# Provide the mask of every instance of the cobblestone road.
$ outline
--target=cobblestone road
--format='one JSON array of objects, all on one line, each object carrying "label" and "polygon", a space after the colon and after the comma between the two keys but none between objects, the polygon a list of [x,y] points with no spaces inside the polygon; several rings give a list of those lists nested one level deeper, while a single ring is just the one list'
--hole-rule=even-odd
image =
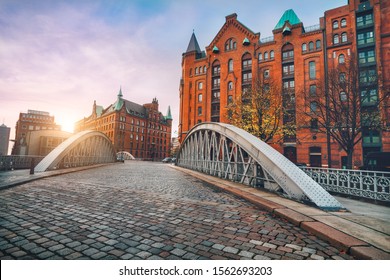
[{"label": "cobblestone road", "polygon": [[40,180],[9,189],[0,191],[0,259],[7,259],[351,259],[351,257],[311,234],[258,208],[243,200],[223,192],[190,176],[175,170],[164,164],[145,162],[127,162],[123,164],[117,164]]}]

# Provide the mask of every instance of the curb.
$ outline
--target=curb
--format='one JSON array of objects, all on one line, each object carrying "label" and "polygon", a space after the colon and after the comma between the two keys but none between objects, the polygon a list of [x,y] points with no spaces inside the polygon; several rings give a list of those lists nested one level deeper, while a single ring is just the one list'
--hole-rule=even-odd
[{"label": "curb", "polygon": [[[258,207],[286,220],[299,227],[330,243],[338,249],[347,253],[357,259],[368,260],[390,260],[390,254],[382,250],[372,246],[366,242],[354,237],[313,218],[297,212],[285,206],[258,196],[252,193],[257,191],[261,193],[261,191],[241,184],[225,180],[195,171],[172,165],[171,167],[188,174],[223,190],[246,200]],[[249,190],[243,190],[238,187],[246,188]]]}]

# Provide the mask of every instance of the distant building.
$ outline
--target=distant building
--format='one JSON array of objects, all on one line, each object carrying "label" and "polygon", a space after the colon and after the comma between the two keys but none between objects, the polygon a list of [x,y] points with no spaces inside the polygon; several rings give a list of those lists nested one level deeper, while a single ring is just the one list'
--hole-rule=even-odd
[{"label": "distant building", "polygon": [[0,127],[0,156],[3,155],[8,155],[8,151],[10,136],[10,128],[3,124]]},{"label": "distant building", "polygon": [[130,153],[136,158],[157,160],[170,156],[170,151],[172,124],[172,119],[170,107],[168,107],[167,115],[164,116],[159,110],[159,105],[156,97],[151,103],[140,105],[123,98],[122,90],[120,90],[116,101],[112,104],[105,108],[94,103],[91,115],[77,122],[75,126],[75,132],[86,130],[93,130],[100,131],[107,135],[113,144],[117,152],[125,151]]},{"label": "distant building", "polygon": [[[233,100],[244,99],[245,93],[260,80],[264,82],[264,88],[271,79],[281,85],[283,102],[290,105],[285,107],[287,114],[283,116],[283,124],[294,124],[297,128],[296,133],[269,144],[295,163],[306,163],[311,166],[328,166],[330,154],[332,167],[342,167],[346,165],[347,157],[341,146],[332,139],[328,140],[325,133],[318,131],[317,103],[310,100],[320,94],[320,88],[326,88],[330,79],[327,75],[333,69],[345,70],[345,61],[354,57],[358,64],[358,84],[361,97],[361,112],[368,112],[378,110],[383,118],[387,120],[387,128],[377,129],[362,127],[362,138],[355,148],[353,162],[354,166],[362,166],[364,158],[371,152],[383,152],[390,151],[390,104],[384,104],[383,108],[376,106],[377,102],[390,86],[390,0],[349,0],[347,5],[325,11],[318,24],[313,26],[304,26],[293,10],[287,10],[276,24],[272,37],[263,38],[236,19],[238,14],[226,15],[226,21],[205,50],[201,49],[193,32],[187,49],[182,56],[182,74],[180,85],[179,141],[183,141],[188,133],[197,123],[208,122],[219,122],[228,123],[228,106]],[[340,73],[339,80],[341,85],[346,73]],[[309,121],[304,113],[311,113],[313,117]],[[346,94],[340,88],[340,100]]]},{"label": "distant building", "polygon": [[50,116],[49,112],[30,110],[29,109],[27,113],[20,113],[19,118],[16,124],[15,141],[12,151],[12,155],[28,155],[28,149],[27,142],[26,138],[28,133],[34,131],[44,130],[61,131],[61,126],[56,124],[54,116]]},{"label": "distant building", "polygon": [[51,152],[55,148],[64,141],[72,135],[72,133],[56,130],[38,130],[32,131],[27,132],[26,137],[26,151],[25,155],[38,156],[45,156]]}]

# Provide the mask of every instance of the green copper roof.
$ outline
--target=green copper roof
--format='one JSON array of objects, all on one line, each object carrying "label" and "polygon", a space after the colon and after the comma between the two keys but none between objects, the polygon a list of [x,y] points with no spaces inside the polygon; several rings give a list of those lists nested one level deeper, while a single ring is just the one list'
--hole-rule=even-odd
[{"label": "green copper roof", "polygon": [[168,109],[167,114],[165,118],[166,120],[170,120],[174,119],[172,118],[170,106],[168,106]]},{"label": "green copper roof", "polygon": [[122,98],[123,96],[121,89],[121,87],[117,97],[117,100],[113,106],[114,108],[114,110],[119,111],[122,107],[124,103]]},{"label": "green copper roof", "polygon": [[279,29],[283,27],[286,21],[288,21],[290,25],[293,25],[301,23],[301,21],[300,20],[292,9],[288,9],[290,10],[285,11],[283,15],[276,26],[275,26],[274,30],[277,29]]}]

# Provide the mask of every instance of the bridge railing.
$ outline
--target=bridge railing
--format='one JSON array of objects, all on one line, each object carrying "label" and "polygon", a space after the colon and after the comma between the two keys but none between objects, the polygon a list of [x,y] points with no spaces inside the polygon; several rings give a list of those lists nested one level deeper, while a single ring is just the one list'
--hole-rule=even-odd
[{"label": "bridge railing", "polygon": [[353,170],[325,168],[305,167],[300,168],[315,181],[323,187],[329,192],[375,200],[379,201],[390,202],[390,172],[381,172],[361,170]]},{"label": "bridge railing", "polygon": [[31,166],[33,163],[35,167],[44,157],[42,156],[37,156],[17,155],[8,155],[6,156],[0,156],[0,171],[12,170],[17,169],[27,169],[31,168]]}]

